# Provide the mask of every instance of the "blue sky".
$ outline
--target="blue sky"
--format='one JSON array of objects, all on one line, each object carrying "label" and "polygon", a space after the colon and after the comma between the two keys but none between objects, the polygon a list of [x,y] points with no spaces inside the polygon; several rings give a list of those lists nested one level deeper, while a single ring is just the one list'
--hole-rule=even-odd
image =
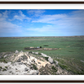
[{"label": "blue sky", "polygon": [[0,37],[23,37],[27,36],[25,37],[32,36],[77,36],[84,35],[84,10],[65,10],[57,9],[59,10],[51,9],[30,9],[26,10],[0,10]]}]

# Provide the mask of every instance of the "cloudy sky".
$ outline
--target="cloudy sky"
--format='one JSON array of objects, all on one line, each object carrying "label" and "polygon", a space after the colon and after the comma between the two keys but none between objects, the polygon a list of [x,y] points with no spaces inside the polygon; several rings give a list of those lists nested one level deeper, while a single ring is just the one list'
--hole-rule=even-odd
[{"label": "cloudy sky", "polygon": [[52,10],[54,9],[48,10],[44,9],[38,10],[32,9],[30,10],[0,10],[0,37],[16,37],[33,36],[77,36],[84,35],[84,10]]}]

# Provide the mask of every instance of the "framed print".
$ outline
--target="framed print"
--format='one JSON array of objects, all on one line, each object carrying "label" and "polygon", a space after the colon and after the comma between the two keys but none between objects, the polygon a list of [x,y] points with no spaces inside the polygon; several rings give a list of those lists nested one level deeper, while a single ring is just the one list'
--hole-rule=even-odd
[{"label": "framed print", "polygon": [[0,1],[0,82],[7,83],[83,83],[84,81],[84,31],[84,2],[82,1]]}]

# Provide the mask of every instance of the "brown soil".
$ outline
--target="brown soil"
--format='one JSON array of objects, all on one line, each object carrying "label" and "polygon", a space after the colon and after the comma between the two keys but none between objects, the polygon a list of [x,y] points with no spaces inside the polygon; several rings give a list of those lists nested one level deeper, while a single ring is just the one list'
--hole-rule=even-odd
[{"label": "brown soil", "polygon": [[23,48],[26,50],[57,50],[59,48]]}]

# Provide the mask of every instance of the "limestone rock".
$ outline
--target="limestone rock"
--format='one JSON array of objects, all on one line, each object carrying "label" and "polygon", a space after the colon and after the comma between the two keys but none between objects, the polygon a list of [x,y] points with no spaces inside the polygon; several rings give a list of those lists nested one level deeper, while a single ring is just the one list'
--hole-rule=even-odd
[{"label": "limestone rock", "polygon": [[39,71],[37,70],[31,70],[29,74],[30,75],[38,75],[39,73]]},{"label": "limestone rock", "polygon": [[28,71],[28,68],[25,68],[25,71]]},{"label": "limestone rock", "polygon": [[44,57],[48,57],[46,54],[42,53],[40,54]]},{"label": "limestone rock", "polygon": [[22,49],[20,52],[21,53],[23,53]]},{"label": "limestone rock", "polygon": [[38,52],[35,52],[36,55],[38,55]]},{"label": "limestone rock", "polygon": [[8,57],[6,56],[8,55],[4,55],[4,58]]},{"label": "limestone rock", "polygon": [[[53,59],[51,57],[46,55],[47,54],[41,53],[41,56],[36,56],[40,53],[38,52],[32,52],[32,53],[20,51],[22,52],[18,52],[18,50],[16,50],[14,54],[12,51],[11,53],[4,53],[2,56],[8,60],[10,61],[10,60],[12,61],[7,63],[1,62],[0,61],[0,66],[1,66],[0,70],[0,74],[7,75],[40,75],[38,74],[45,75],[51,75],[52,73],[51,74],[52,69],[52,65],[53,66],[59,67],[55,65],[58,65],[58,61],[56,59],[54,63]],[[63,70],[59,68],[58,67],[58,72],[57,73],[55,72],[57,74],[62,74],[63,72]],[[45,59],[46,57],[47,59],[48,60]]]},{"label": "limestone rock", "polygon": [[20,57],[19,58],[17,61],[17,62],[21,62],[22,59],[23,61],[27,60],[27,56],[24,55]]},{"label": "limestone rock", "polygon": [[55,59],[56,65],[58,65],[58,61],[56,60]]},{"label": "limestone rock", "polygon": [[49,56],[48,61],[52,64],[53,63],[53,59],[50,57]]},{"label": "limestone rock", "polygon": [[20,52],[18,51],[17,49],[15,52],[16,54]]}]

